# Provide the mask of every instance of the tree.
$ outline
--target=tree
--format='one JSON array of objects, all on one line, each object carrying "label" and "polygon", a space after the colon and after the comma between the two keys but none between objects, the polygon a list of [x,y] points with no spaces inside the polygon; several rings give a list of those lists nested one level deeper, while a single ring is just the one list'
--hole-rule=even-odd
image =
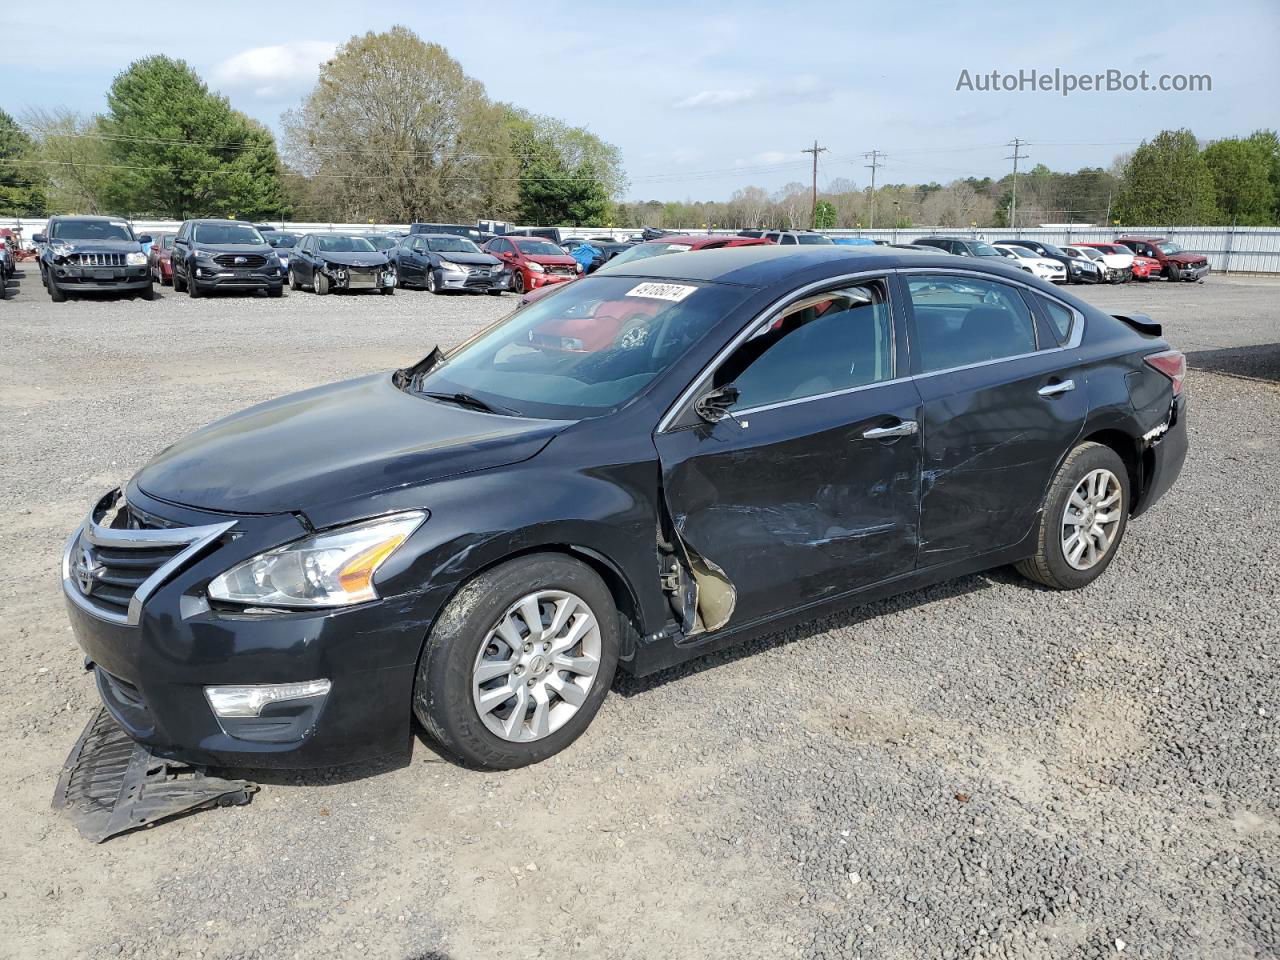
[{"label": "tree", "polygon": [[1275,222],[1277,201],[1275,184],[1272,178],[1277,151],[1275,134],[1269,131],[1260,131],[1247,138],[1230,138],[1217,141],[1204,148],[1203,157],[1213,180],[1216,204],[1224,219],[1239,225],[1267,225]]},{"label": "tree", "polygon": [[1115,215],[1127,224],[1168,226],[1213,223],[1218,217],[1214,199],[1214,180],[1191,131],[1184,129],[1176,131],[1163,131],[1150,142],[1144,141],[1134,152],[1124,169],[1123,186],[1117,199]]},{"label": "tree", "polygon": [[98,214],[110,212],[104,198],[112,172],[107,143],[99,134],[98,119],[82,115],[66,109],[32,109],[23,116],[23,124],[33,137],[33,154],[39,161],[44,173],[47,212],[51,214],[75,213]]},{"label": "tree", "polygon": [[534,115],[511,105],[502,105],[507,115],[507,126],[518,169],[519,219],[523,222],[538,224],[602,225],[610,219],[613,200],[620,198],[626,184],[619,150],[584,128],[571,126],[551,117]]},{"label": "tree", "polygon": [[0,109],[0,213],[15,215],[40,215],[44,212],[45,198],[40,164],[36,163],[33,141],[9,114]]},{"label": "tree", "polygon": [[480,82],[468,76],[442,46],[425,42],[402,25],[352,38],[321,68],[317,84],[299,108],[283,117],[288,158],[299,172],[318,181],[334,210],[345,219],[408,222],[427,220],[473,220],[479,215],[507,217],[516,211],[516,168],[504,111],[489,101]]},{"label": "tree", "polygon": [[837,211],[834,204],[825,200],[820,200],[814,209],[814,228],[820,230],[831,229],[836,226],[837,218]]}]

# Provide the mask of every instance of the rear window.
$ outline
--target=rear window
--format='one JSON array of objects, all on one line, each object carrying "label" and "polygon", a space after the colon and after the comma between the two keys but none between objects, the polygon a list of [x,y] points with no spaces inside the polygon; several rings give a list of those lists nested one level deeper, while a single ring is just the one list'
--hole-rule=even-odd
[{"label": "rear window", "polygon": [[1073,312],[1064,305],[1040,295],[1039,300],[1058,336],[1060,342],[1065,342],[1069,335],[1074,318]]}]

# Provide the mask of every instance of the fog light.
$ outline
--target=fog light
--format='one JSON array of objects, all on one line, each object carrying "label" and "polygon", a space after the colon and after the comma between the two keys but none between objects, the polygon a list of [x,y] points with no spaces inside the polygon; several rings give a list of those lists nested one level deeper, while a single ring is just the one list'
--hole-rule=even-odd
[{"label": "fog light", "polygon": [[277,702],[327,696],[332,684],[327,678],[309,681],[283,684],[271,684],[232,686],[211,686],[205,688],[205,695],[215,714],[222,718],[245,717],[259,717],[264,707]]}]

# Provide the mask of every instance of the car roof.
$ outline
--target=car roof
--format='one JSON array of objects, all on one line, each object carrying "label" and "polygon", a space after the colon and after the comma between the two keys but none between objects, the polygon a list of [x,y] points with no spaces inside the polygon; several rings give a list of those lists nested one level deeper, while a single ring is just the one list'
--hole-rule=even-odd
[{"label": "car roof", "polygon": [[1167,240],[1168,237],[1147,235],[1127,235],[1117,238],[1116,242],[1118,243],[1124,240],[1131,240],[1148,242],[1152,243]]},{"label": "car roof", "polygon": [[[764,287],[783,280],[799,271],[828,266],[832,274],[838,273],[840,268],[855,271],[927,266],[956,269],[957,257],[940,251],[934,254],[881,246],[849,246],[835,245],[785,246],[768,244],[728,247],[685,253],[677,253],[642,259],[608,272],[613,275],[728,283]],[[971,260],[964,263],[965,269],[977,269],[1023,279],[1026,274],[1014,267]]]},{"label": "car roof", "polygon": [[471,238],[457,234],[449,233],[420,233],[411,236],[415,239],[440,239],[457,240],[462,239],[471,240]]},{"label": "car roof", "polygon": [[83,221],[106,222],[118,222],[123,221],[128,222],[126,217],[103,215],[54,215],[47,218],[50,220],[70,220]]},{"label": "car roof", "polygon": [[251,221],[220,218],[192,218],[189,222],[196,224],[232,224],[247,225],[257,227]]}]

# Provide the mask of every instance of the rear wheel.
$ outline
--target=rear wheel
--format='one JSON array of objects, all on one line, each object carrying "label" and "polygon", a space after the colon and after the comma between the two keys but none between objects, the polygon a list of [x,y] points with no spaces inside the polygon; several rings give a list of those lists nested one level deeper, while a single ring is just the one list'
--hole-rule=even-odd
[{"label": "rear wheel", "polygon": [[301,289],[301,285],[297,279],[295,271],[292,266],[288,268],[288,280],[289,288],[294,291],[297,291]]},{"label": "rear wheel", "polygon": [[1087,441],[1072,450],[1060,468],[1050,487],[1040,519],[1035,555],[1018,563],[1017,568],[1024,576],[1055,589],[1078,589],[1087,585],[1103,573],[1113,559],[1125,532],[1130,505],[1129,475],[1123,461],[1109,446]]},{"label": "rear wheel", "polygon": [[607,694],[617,665],[619,634],[617,612],[607,587],[596,573],[581,562],[559,555],[540,553],[509,561],[481,574],[461,589],[442,612],[425,644],[415,683],[413,710],[428,733],[446,751],[466,764],[489,769],[509,769],[541,761],[564,749],[587,728]]}]

